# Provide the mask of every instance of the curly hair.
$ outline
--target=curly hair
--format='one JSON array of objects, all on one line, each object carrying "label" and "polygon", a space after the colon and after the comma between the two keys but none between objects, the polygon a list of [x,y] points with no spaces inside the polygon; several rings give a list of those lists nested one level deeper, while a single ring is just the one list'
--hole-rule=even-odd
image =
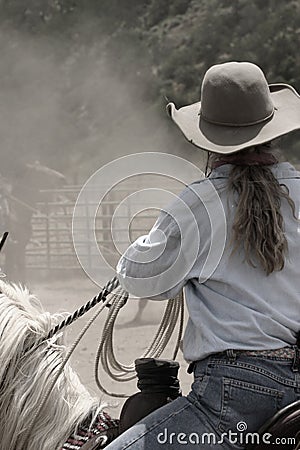
[{"label": "curly hair", "polygon": [[[245,165],[233,165],[229,175],[228,184],[229,190],[237,194],[235,215],[233,221],[230,244],[233,248],[232,254],[241,246],[245,251],[245,260],[254,268],[258,263],[268,275],[275,271],[279,271],[283,269],[288,251],[288,244],[284,230],[284,219],[281,212],[281,202],[284,198],[291,207],[294,218],[297,219],[295,212],[295,203],[289,195],[288,188],[279,182],[273,174],[270,165],[246,165],[247,153],[269,153],[276,154],[277,150],[273,149],[271,144],[256,147],[239,152],[245,160]],[[222,157],[223,164],[226,158]]]}]

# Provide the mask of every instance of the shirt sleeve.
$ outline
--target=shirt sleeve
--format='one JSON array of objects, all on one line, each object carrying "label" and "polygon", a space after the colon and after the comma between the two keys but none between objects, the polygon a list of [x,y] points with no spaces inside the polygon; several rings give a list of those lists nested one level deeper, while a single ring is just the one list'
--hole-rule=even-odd
[{"label": "shirt sleeve", "polygon": [[194,246],[193,237],[197,243],[198,225],[188,205],[182,199],[178,199],[175,203],[161,213],[155,224],[148,234],[137,239],[127,250],[120,260],[117,266],[117,276],[122,287],[131,294],[138,297],[156,300],[176,297],[188,280],[188,275],[196,260],[198,252],[197,245]]}]

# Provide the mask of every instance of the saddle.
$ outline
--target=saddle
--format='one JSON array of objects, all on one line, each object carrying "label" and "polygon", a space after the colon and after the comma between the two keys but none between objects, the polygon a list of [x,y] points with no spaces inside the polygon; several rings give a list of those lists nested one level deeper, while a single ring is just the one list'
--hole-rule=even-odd
[{"label": "saddle", "polygon": [[92,416],[91,414],[80,426],[76,433],[72,434],[64,445],[61,450],[66,449],[75,448],[79,450],[99,450],[104,448],[114,440],[119,434],[119,420],[111,418],[110,415],[103,411],[101,411],[97,416],[92,427],[90,429],[90,424]]},{"label": "saddle", "polygon": [[181,391],[179,381],[177,377],[179,368],[179,363],[172,360],[166,360],[151,358],[140,358],[135,361],[135,367],[138,379],[137,386],[141,391],[128,398],[124,404],[120,415],[119,432],[122,433],[129,428],[152,412],[170,402],[181,395]]},{"label": "saddle", "polygon": [[141,390],[128,398],[124,404],[120,414],[119,425],[117,429],[110,428],[95,436],[82,446],[80,450],[99,450],[104,448],[117,437],[117,435],[122,433],[143,418],[160,407],[165,405],[181,395],[181,391],[179,381],[177,377],[179,368],[179,363],[171,360],[166,360],[151,358],[140,358],[134,361],[138,380],[137,387]]},{"label": "saddle", "polygon": [[99,450],[103,449],[108,445],[118,436],[119,432],[118,433],[118,428],[114,429],[110,429],[106,431],[102,432],[98,435],[90,439],[82,446],[80,450]]},{"label": "saddle", "polygon": [[[246,450],[269,450],[283,448],[286,450],[300,450],[300,400],[287,406],[279,411],[264,424],[258,431],[258,444],[253,444],[247,445]],[[265,442],[265,444],[263,437],[267,435],[269,443]]]}]

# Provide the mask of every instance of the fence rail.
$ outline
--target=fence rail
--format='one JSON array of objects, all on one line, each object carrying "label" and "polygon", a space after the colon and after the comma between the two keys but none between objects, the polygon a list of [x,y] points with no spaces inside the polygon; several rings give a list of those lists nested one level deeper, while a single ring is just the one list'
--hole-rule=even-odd
[{"label": "fence rail", "polygon": [[[36,205],[37,212],[32,216],[32,234],[30,242],[26,249],[26,267],[29,268],[50,270],[55,269],[76,269],[80,268],[73,244],[72,231],[72,222],[74,207],[80,190],[80,186],[67,186],[61,189],[48,190],[45,201],[41,202]],[[110,191],[100,203],[96,214],[94,230],[98,246],[106,260],[113,265],[117,264],[120,254],[119,247],[125,249],[128,242],[128,233],[131,242],[139,236],[146,233],[154,223],[159,211],[152,209],[144,210],[144,204],[137,205],[137,200],[134,206],[140,208],[140,213],[132,217],[132,202],[129,195],[141,188],[137,182],[122,188]],[[93,244],[93,238],[88,222],[98,205],[96,201],[91,201],[88,195],[81,202],[76,221],[77,227],[77,245],[82,246],[83,258],[88,267],[101,268],[101,259]],[[170,181],[164,186],[168,191],[177,192],[182,189],[182,185],[179,186]],[[123,199],[127,199],[122,205],[122,210],[118,210],[117,222],[113,224],[114,239],[111,232],[113,216]],[[152,185],[156,183],[152,180]]]}]

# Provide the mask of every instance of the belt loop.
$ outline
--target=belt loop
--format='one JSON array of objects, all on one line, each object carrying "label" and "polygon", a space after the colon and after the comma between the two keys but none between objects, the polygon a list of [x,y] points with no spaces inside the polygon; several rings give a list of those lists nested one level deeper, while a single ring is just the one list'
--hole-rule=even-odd
[{"label": "belt loop", "polygon": [[226,351],[226,355],[228,358],[230,362],[235,362],[236,360],[236,356],[237,356],[234,350],[233,349],[229,349],[227,350]]},{"label": "belt loop", "polygon": [[196,361],[192,361],[189,365],[187,369],[187,373],[189,374],[192,374],[194,370],[196,363]]},{"label": "belt loop", "polygon": [[296,336],[297,342],[296,340],[296,345],[299,349],[300,347],[300,330],[299,330]]},{"label": "belt loop", "polygon": [[292,367],[292,371],[295,372],[299,372],[300,364],[300,350],[298,346],[296,344],[294,347],[295,354],[294,352],[294,357]]}]

